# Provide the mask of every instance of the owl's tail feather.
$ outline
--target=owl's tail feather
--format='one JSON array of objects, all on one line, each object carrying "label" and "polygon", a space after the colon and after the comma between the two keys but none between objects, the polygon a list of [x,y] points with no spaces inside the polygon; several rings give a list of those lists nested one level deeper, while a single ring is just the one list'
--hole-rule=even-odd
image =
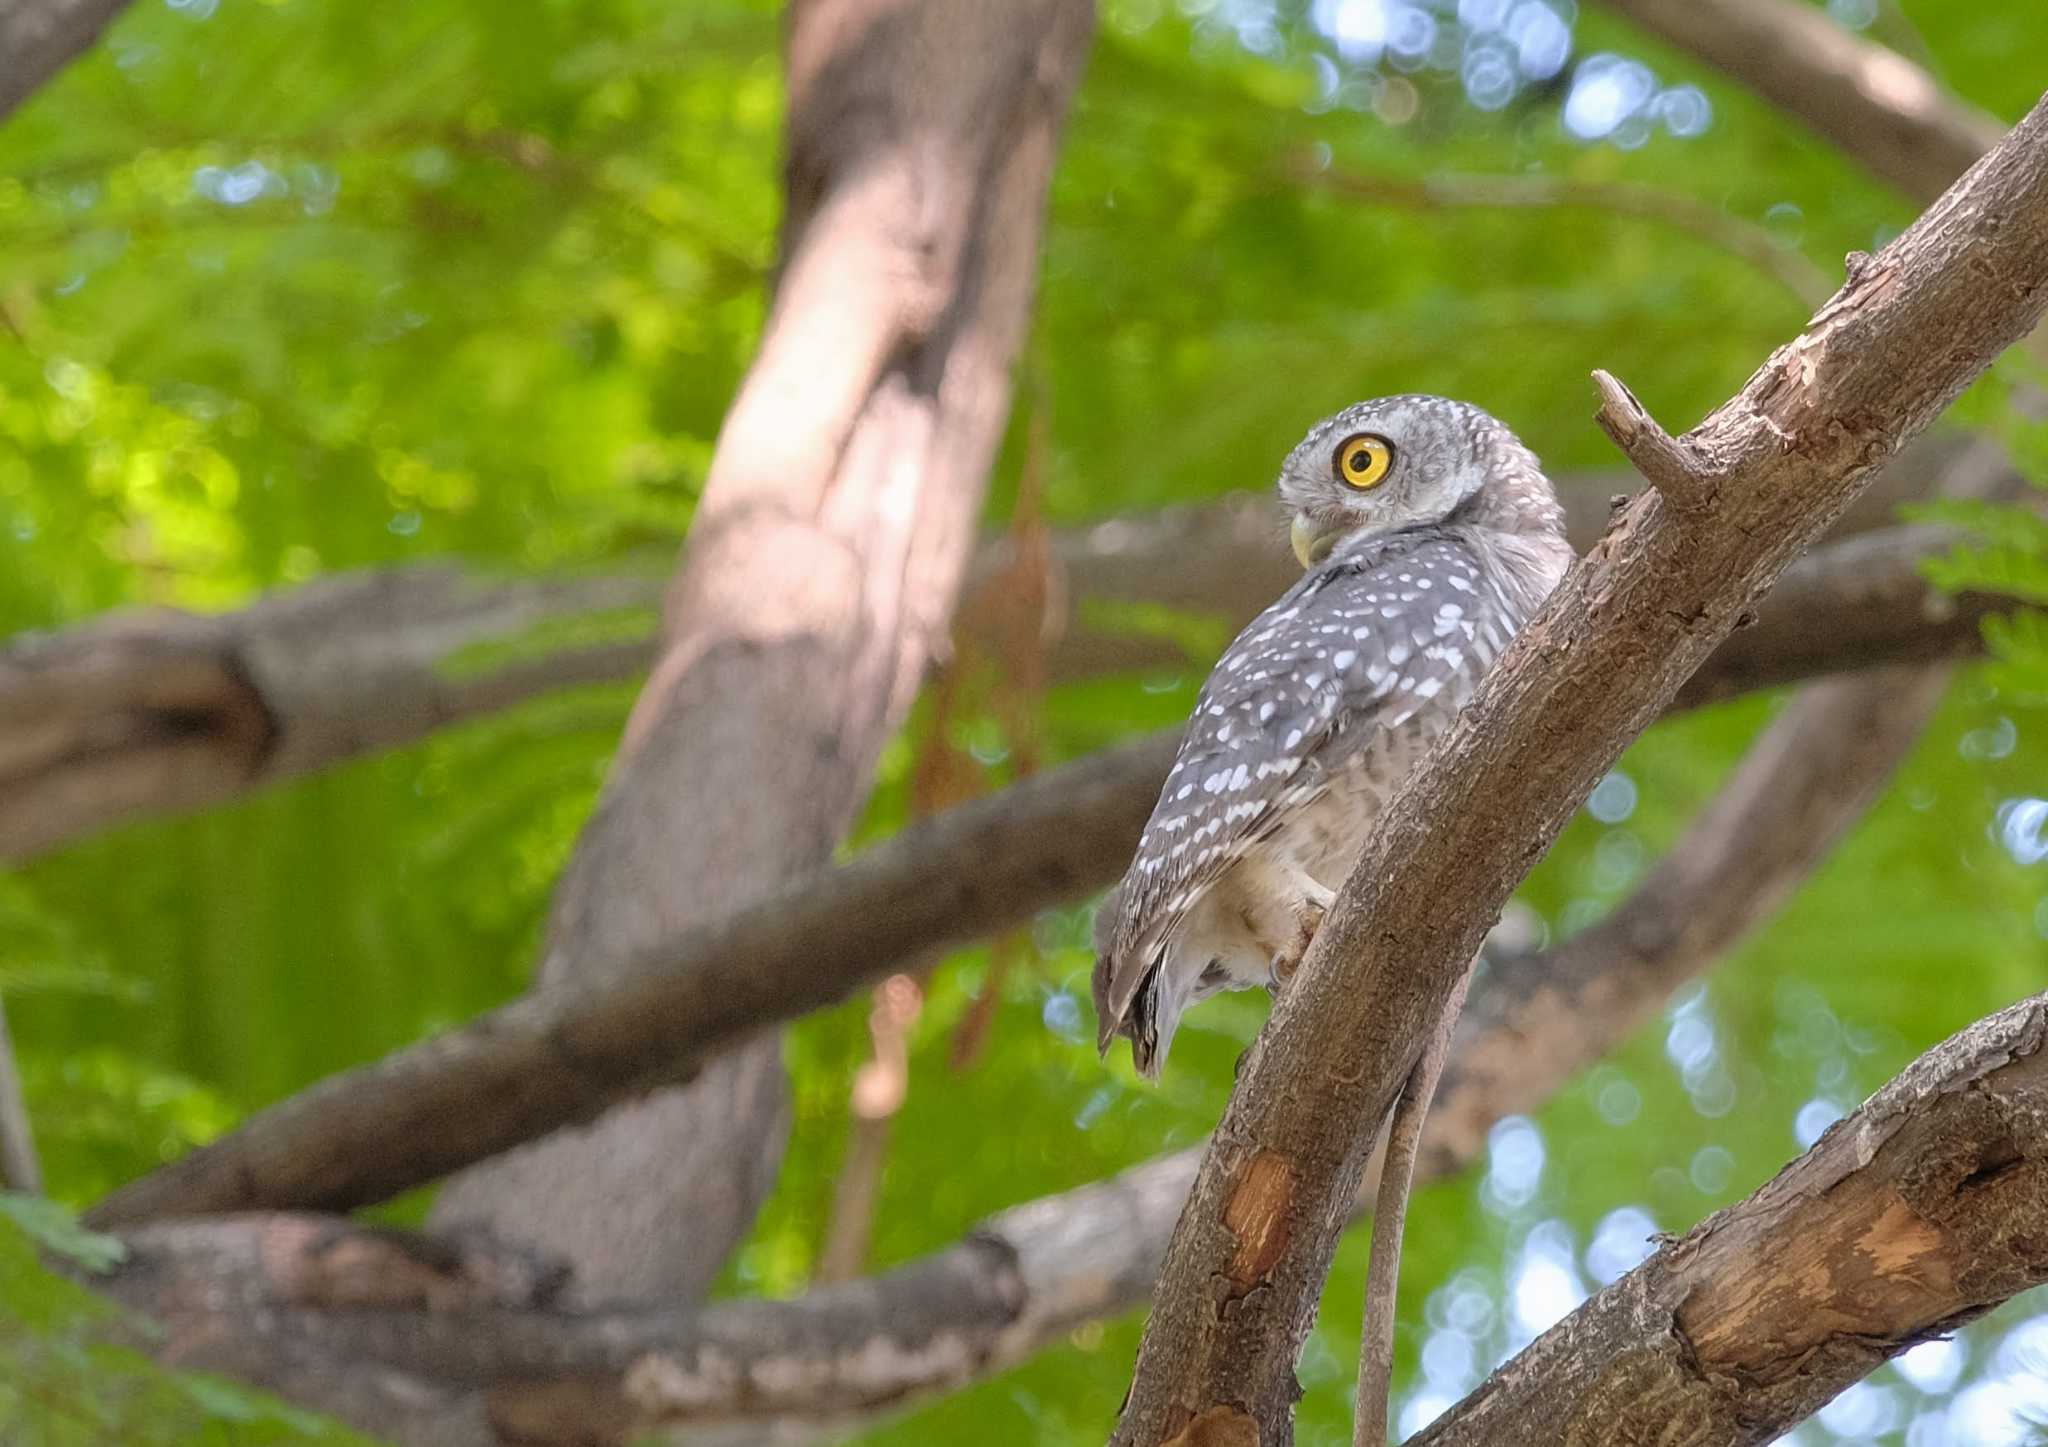
[{"label": "owl's tail feather", "polygon": [[1156,1082],[1164,1063],[1185,1001],[1175,998],[1168,987],[1163,963],[1154,963],[1145,974],[1133,999],[1126,1023],[1131,1042],[1134,1066],[1145,1079]]}]

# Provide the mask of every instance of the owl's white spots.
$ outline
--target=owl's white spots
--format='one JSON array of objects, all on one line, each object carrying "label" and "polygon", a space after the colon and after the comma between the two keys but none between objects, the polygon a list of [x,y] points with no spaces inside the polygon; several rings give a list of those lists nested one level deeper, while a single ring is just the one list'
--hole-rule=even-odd
[{"label": "owl's white spots", "polygon": [[[1485,413],[1441,399],[1411,397],[1361,404],[1313,430],[1282,471],[1281,496],[1302,517],[1355,516],[1355,529],[1235,641],[1212,673],[1122,894],[1112,941],[1098,966],[1097,998],[1106,1026],[1132,1034],[1131,1000],[1155,968],[1173,983],[1139,1062],[1154,1071],[1182,1004],[1224,984],[1264,984],[1271,959],[1292,939],[1295,880],[1341,878],[1398,779],[1472,691],[1483,669],[1563,568],[1560,514],[1532,458]],[[1360,427],[1383,431],[1397,443],[1393,486],[1363,497],[1348,494],[1332,479],[1328,447]],[[1496,549],[1499,533],[1521,533],[1524,547]]]}]

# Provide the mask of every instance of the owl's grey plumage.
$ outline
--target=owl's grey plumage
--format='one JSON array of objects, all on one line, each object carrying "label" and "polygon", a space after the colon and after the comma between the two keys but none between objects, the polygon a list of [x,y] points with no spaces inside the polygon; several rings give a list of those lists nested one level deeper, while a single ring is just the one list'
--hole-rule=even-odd
[{"label": "owl's grey plumage", "polygon": [[1358,403],[1316,424],[1285,460],[1277,484],[1306,574],[1240,633],[1208,678],[1130,869],[1098,918],[1094,990],[1101,1048],[1127,1035],[1139,1071],[1156,1078],[1183,1010],[1220,989],[1279,984],[1291,974],[1398,780],[1456,714],[1519,627],[1540,606],[1572,560],[1560,506],[1536,459],[1503,424],[1478,408],[1437,396],[1403,395]]}]

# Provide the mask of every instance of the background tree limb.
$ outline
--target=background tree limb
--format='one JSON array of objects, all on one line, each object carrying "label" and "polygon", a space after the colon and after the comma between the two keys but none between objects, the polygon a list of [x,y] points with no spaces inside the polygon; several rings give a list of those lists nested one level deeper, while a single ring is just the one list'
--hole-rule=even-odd
[{"label": "background tree limb", "polygon": [[1875,174],[1924,204],[1938,195],[2000,138],[2000,123],[1943,89],[1925,70],[1886,47],[1864,39],[1835,23],[1823,10],[1788,0],[1606,0],[1607,7],[1721,70],[1802,121]]},{"label": "background tree limb", "polygon": [[[320,1398],[362,1402],[378,1367],[416,1382],[412,1416],[384,1415],[380,1426],[407,1441],[449,1443],[453,1421],[490,1422],[475,1440],[621,1442],[653,1429],[782,1424],[787,1431],[834,1431],[1010,1365],[1078,1325],[1141,1301],[1194,1163],[1190,1151],[994,1217],[958,1244],[875,1279],[817,1290],[795,1300],[560,1314],[552,1304],[560,1280],[546,1263],[486,1242],[438,1242],[319,1218],[248,1216],[169,1222],[128,1233],[129,1260],[97,1285],[168,1327],[173,1358]],[[1685,1425],[1678,1442],[1766,1442],[1884,1359],[2048,1278],[2041,1231],[2029,1227],[2047,1196],[2048,997],[2035,996],[1935,1047],[1751,1199],[1717,1213],[1560,1324],[1417,1440],[1429,1443],[1558,1442],[1558,1421],[1577,1423],[1585,1441],[1627,1440],[1648,1411]],[[1132,1221],[1156,1223],[1155,1252],[1131,1251]]]},{"label": "background tree limb", "polygon": [[1175,1235],[1116,1442],[1166,1443],[1196,1425],[1288,1441],[1297,1389],[1292,1370],[1364,1163],[1362,1148],[1487,925],[1596,780],[1803,545],[1833,520],[1871,470],[2037,321],[2048,304],[2048,104],[2041,105],[1894,243],[1851,266],[1849,283],[1723,407],[1683,439],[1694,466],[1683,508],[1653,491],[1636,499],[1601,545],[1581,561],[1397,797],[1246,1063]]},{"label": "background tree limb", "polygon": [[104,28],[128,6],[128,0],[0,0],[0,122],[56,73],[97,41]]},{"label": "background tree limb", "polygon": [[[493,580],[436,564],[331,576],[215,616],[164,610],[119,613],[56,633],[20,636],[0,648],[0,861],[20,861],[128,819],[207,807],[565,689],[639,677],[655,657],[654,620],[663,582],[652,570],[555,579]],[[1137,604],[1175,608],[1239,627],[1289,584],[1293,563],[1279,537],[1270,497],[1250,493],[1054,533],[1051,562],[1072,605],[1045,658],[1052,682],[1197,663],[1176,640],[1090,620],[1089,607]],[[1907,657],[1946,656],[1977,647],[1976,619],[1998,604],[1982,596],[1947,602],[1920,578],[1916,564],[1949,546],[1946,534],[1894,528],[1853,549],[1840,541],[1804,560],[1750,628],[1734,634],[1705,672],[1733,690]],[[1880,527],[1900,497],[1923,494],[1963,456],[1964,439],[1939,435],[1906,451],[1837,530],[1846,535]],[[998,538],[978,551],[955,624],[970,639],[1000,637],[1012,542]],[[1583,551],[1598,538],[1624,474],[1592,471],[1569,480],[1573,538]]]}]

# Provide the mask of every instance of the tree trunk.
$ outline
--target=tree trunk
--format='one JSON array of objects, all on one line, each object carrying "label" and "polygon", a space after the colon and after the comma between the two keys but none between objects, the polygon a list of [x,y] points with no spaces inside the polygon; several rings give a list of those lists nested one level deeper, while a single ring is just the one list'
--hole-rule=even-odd
[{"label": "tree trunk", "polygon": [[[930,0],[799,0],[789,11],[787,204],[779,281],[760,350],[724,423],[705,492],[666,603],[664,649],[629,721],[615,771],[558,890],[540,982],[606,982],[661,938],[760,898],[827,861],[866,794],[873,765],[945,632],[1009,403],[1011,362],[1027,325],[1055,136],[1084,57],[1092,16],[1089,0],[1046,0],[989,9]],[[573,1260],[582,1297],[701,1296],[772,1184],[788,1119],[778,1037],[766,1035],[710,1064],[699,1079],[485,1165],[449,1184],[435,1212],[438,1221],[479,1220]]]}]

